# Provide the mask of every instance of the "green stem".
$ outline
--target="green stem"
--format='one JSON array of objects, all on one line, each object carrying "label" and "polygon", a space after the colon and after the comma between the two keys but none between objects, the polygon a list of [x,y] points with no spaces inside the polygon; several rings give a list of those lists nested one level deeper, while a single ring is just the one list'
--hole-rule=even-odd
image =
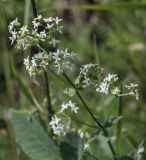
[{"label": "green stem", "polygon": [[83,104],[86,109],[89,113],[93,119],[98,125],[101,129],[105,131],[105,129],[103,125],[98,121],[97,120],[95,116],[93,115],[92,111],[91,111],[86,103],[79,92],[76,87],[65,73],[63,73],[63,75],[66,79],[72,86],[76,91],[77,94],[79,98]]},{"label": "green stem", "polygon": [[90,127],[98,129],[96,128],[98,127],[87,123],[74,118],[71,118],[72,120],[82,124],[87,126]]},{"label": "green stem", "polygon": [[[122,151],[121,147],[122,143],[122,118],[117,124],[117,129],[116,140],[117,138],[116,143],[116,150],[118,155],[121,155],[121,151]],[[123,103],[122,96],[119,97],[118,110],[118,116],[122,116],[123,114]],[[119,94],[122,94],[122,83],[121,86],[121,93]]]},{"label": "green stem", "polygon": [[29,24],[30,12],[30,0],[25,0],[25,5],[24,18],[24,25],[28,25]]},{"label": "green stem", "polygon": [[36,7],[35,0],[31,0],[32,7],[33,11],[34,18],[36,18],[38,14],[37,11]]},{"label": "green stem", "polygon": [[49,114],[49,119],[50,121],[53,114],[52,106],[51,101],[50,93],[49,80],[48,75],[46,71],[44,71],[45,84],[46,88],[47,101],[48,105],[47,107]]},{"label": "green stem", "polygon": [[[49,114],[49,119],[50,121],[53,114],[52,106],[51,101],[50,93],[49,80],[48,75],[46,71],[44,71],[45,84],[46,88],[46,93],[48,106],[47,106]],[[36,18],[38,14],[37,11],[36,7],[35,0],[31,0],[32,7],[33,11],[34,18]],[[40,49],[44,49],[40,46],[42,45],[38,46],[42,48]]]},{"label": "green stem", "polygon": [[[98,121],[97,120],[96,118],[86,103],[80,94],[77,88],[76,87],[65,73],[63,71],[63,75],[65,78],[72,86],[76,91],[77,94],[79,98],[88,112],[92,118],[101,129],[105,135],[108,135],[108,132],[106,128]],[[107,142],[111,151],[113,155],[113,158],[116,160],[116,154],[113,147],[111,142],[110,139],[110,137]]]}]

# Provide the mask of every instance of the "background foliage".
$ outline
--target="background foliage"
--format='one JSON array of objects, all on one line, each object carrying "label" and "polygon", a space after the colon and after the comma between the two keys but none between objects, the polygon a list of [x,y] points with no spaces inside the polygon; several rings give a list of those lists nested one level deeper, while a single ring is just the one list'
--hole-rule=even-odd
[{"label": "background foliage", "polygon": [[[125,83],[130,81],[137,82],[140,87],[140,100],[135,102],[132,98],[130,99],[124,98],[124,109],[123,150],[126,154],[129,149],[135,149],[142,140],[145,140],[146,131],[145,127],[146,121],[146,99],[146,65],[145,61],[146,57],[146,17],[146,0],[91,0],[46,0],[42,1],[37,1],[38,12],[47,17],[50,16],[58,16],[63,19],[64,33],[60,38],[62,41],[59,48],[63,48],[67,47],[77,53],[76,66],[74,70],[74,75],[69,75],[74,79],[81,65],[89,62],[98,63],[105,68],[105,72],[118,73]],[[16,155],[19,155],[21,160],[27,160],[29,159],[16,145],[14,141],[14,135],[9,120],[9,108],[26,109],[31,109],[31,106],[36,105],[39,109],[39,103],[42,103],[42,99],[44,99],[44,89],[38,82],[43,81],[42,77],[38,77],[36,81],[30,81],[29,77],[26,72],[22,64],[23,57],[20,52],[12,47],[8,39],[9,35],[7,27],[10,21],[17,17],[26,24],[28,24],[32,18],[32,14],[31,7],[28,0],[23,1],[13,0],[0,0],[0,33],[1,37],[0,50],[0,160],[14,160]],[[116,115],[117,111],[117,102],[111,97],[97,96],[90,91],[83,95],[88,98],[93,110],[106,119],[107,115]],[[62,91],[66,85],[51,74],[52,79],[51,84],[52,98],[54,93],[60,101],[63,96]],[[93,151],[98,155],[99,159],[104,159],[103,154],[101,154],[103,147],[107,157],[109,152],[105,147],[102,137],[97,139],[97,143],[99,144],[99,148],[92,147]],[[80,111],[80,120],[85,121],[92,121],[86,112],[82,109],[82,113]],[[82,126],[83,130],[86,130],[86,126]],[[78,122],[75,127],[80,125]],[[84,111],[84,116],[81,115]],[[57,93],[54,91],[58,90]]]}]

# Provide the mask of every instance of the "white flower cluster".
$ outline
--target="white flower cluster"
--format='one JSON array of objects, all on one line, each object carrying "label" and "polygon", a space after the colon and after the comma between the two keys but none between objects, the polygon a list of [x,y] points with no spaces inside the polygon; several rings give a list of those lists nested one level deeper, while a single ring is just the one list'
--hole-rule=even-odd
[{"label": "white flower cluster", "polygon": [[71,69],[72,65],[71,61],[74,60],[75,53],[71,52],[71,54],[66,48],[65,51],[57,49],[59,50],[56,51],[47,53],[42,46],[43,42],[47,43],[52,46],[55,47],[60,41],[55,38],[55,37],[58,33],[62,33],[62,26],[60,26],[60,22],[63,20],[57,17],[55,18],[51,17],[47,18],[43,18],[42,15],[38,15],[32,22],[33,27],[31,31],[29,31],[27,26],[22,26],[21,28],[21,24],[18,22],[18,18],[11,22],[9,26],[8,25],[9,31],[12,35],[10,38],[12,45],[15,41],[15,48],[25,50],[31,47],[37,48],[36,49],[38,53],[31,53],[35,55],[33,56],[26,56],[28,57],[24,59],[24,64],[30,76],[34,76],[36,73],[40,73],[43,71],[42,70],[46,69],[49,64],[53,64],[56,70],[56,73],[59,74],[63,72],[63,68],[65,67]]},{"label": "white flower cluster", "polygon": [[63,102],[61,106],[61,112],[62,112],[69,108],[75,113],[77,113],[79,108],[77,105],[70,100],[68,101],[70,102]]},{"label": "white flower cluster", "polygon": [[[54,134],[61,136],[59,135],[65,135],[70,128],[70,126],[71,122],[69,117],[64,113],[63,113],[65,110],[70,108],[72,112],[73,111],[75,113],[77,113],[79,108],[77,105],[70,100],[67,102],[63,102],[61,106],[61,110],[53,117],[52,118],[52,119],[49,124],[53,130]],[[64,118],[65,117],[61,118],[58,116],[56,115],[59,115],[60,113],[60,117],[62,115],[66,117]]]},{"label": "white flower cluster", "polygon": [[120,78],[116,77],[118,76],[113,74],[108,74],[99,85],[97,89],[96,87],[96,91],[99,92],[107,94],[111,93],[116,95],[119,94],[120,90],[116,87],[112,90],[111,91],[111,87],[114,87],[112,85]]},{"label": "white flower cluster", "polygon": [[43,18],[42,15],[38,15],[37,18],[36,18],[32,21],[32,25],[33,25],[32,31],[29,31],[27,26],[25,26],[19,27],[22,25],[18,22],[18,18],[17,18],[13,21],[12,21],[8,27],[9,31],[12,35],[13,36],[9,37],[12,43],[13,44],[16,40],[16,45],[15,45],[17,49],[27,50],[25,49],[27,49],[33,45],[38,45],[40,41],[41,42],[45,42],[44,41],[51,45],[52,45],[55,47],[57,43],[61,42],[57,40],[56,41],[55,37],[54,37],[56,33],[62,33],[62,26],[60,26],[60,21],[62,21],[62,19],[60,19],[57,17],[55,18],[51,17],[47,18]]},{"label": "white flower cluster", "polygon": [[117,85],[116,84],[116,83],[118,80],[119,79],[117,75],[113,74],[108,74],[99,85],[97,85],[98,87],[96,89],[97,92],[99,92],[103,93],[107,95],[108,94],[110,94],[118,96],[126,96],[128,95],[135,96],[136,100],[138,100],[139,99],[138,86],[137,84],[130,83],[129,85],[125,85],[125,88],[129,89],[128,90],[128,92],[124,93],[119,93],[121,92]]},{"label": "white flower cluster", "polygon": [[40,53],[36,54],[30,59],[30,56],[28,56],[28,57],[24,59],[24,64],[26,68],[26,69],[28,72],[30,76],[36,76],[34,75],[38,72],[41,72],[46,69],[46,68],[49,64],[50,59],[49,55],[44,52],[38,52]]},{"label": "white flower cluster", "polygon": [[119,79],[117,75],[115,74],[108,74],[108,75],[104,77],[103,74],[103,69],[101,68],[96,64],[88,63],[90,64],[85,64],[81,69],[80,67],[80,71],[79,75],[76,80],[76,85],[81,84],[83,88],[85,88],[89,86],[94,86],[92,87],[96,88],[96,92],[103,93],[107,95],[109,94],[119,96],[126,96],[128,95],[135,96],[136,100],[140,99],[139,98],[138,89],[138,85],[136,84],[130,83],[129,85],[125,85],[125,88],[127,88],[128,92],[124,93],[119,93],[121,92],[119,87],[118,86],[118,81]]},{"label": "white flower cluster", "polygon": [[60,26],[59,25],[61,20],[62,22],[62,19],[60,19],[57,17],[55,18],[51,17],[47,18],[43,18],[42,15],[39,15],[32,21],[33,27],[35,30],[36,31],[38,31],[39,27],[42,26],[42,21],[44,26],[45,24],[45,30],[50,30],[56,28],[56,30],[60,33],[62,33],[62,28],[64,27]]},{"label": "white flower cluster", "polygon": [[133,83],[129,83],[131,84],[125,86],[129,91],[129,95],[135,96],[136,100],[140,99],[139,98],[138,88],[138,84]]},{"label": "white flower cluster", "polygon": [[61,136],[59,135],[65,135],[68,130],[69,130],[70,126],[70,125],[69,121],[64,120],[66,121],[64,121],[60,118],[55,115],[56,116],[52,117],[52,119],[49,124],[53,130],[54,134]]},{"label": "white flower cluster", "polygon": [[17,18],[13,21],[12,21],[8,27],[9,32],[13,35],[10,37],[9,37],[11,41],[11,44],[13,44],[17,37],[16,35],[17,35],[16,29],[13,29],[19,27],[20,25],[19,21],[18,23],[18,18]]},{"label": "white flower cluster", "polygon": [[59,74],[63,72],[62,68],[65,67],[71,69],[72,69],[72,65],[70,61],[70,60],[74,60],[74,57],[76,54],[72,52],[70,54],[68,51],[68,49],[67,49],[64,51],[58,49],[56,52],[51,52],[48,54],[52,57],[54,65],[56,69],[57,74]]},{"label": "white flower cluster", "polygon": [[100,79],[100,74],[102,74],[103,70],[104,69],[100,68],[97,64],[88,63],[90,64],[86,64],[82,66],[84,67],[80,68],[80,73],[78,77],[77,76],[77,81],[78,79],[80,83],[82,83],[84,88],[88,87],[92,85],[93,86],[95,86],[96,83],[94,82],[97,81]]}]

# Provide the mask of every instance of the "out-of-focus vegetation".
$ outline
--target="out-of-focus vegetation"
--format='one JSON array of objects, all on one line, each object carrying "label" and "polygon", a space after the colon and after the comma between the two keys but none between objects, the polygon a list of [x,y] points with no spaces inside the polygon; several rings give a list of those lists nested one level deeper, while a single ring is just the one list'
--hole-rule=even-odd
[{"label": "out-of-focus vegetation", "polygon": [[[98,63],[105,68],[105,72],[117,73],[125,83],[130,82],[136,82],[139,84],[140,98],[137,102],[131,98],[124,98],[124,110],[123,133],[123,152],[127,153],[131,149],[135,149],[141,141],[146,141],[146,62],[146,0],[52,0],[45,0],[41,1],[37,1],[38,12],[47,17],[50,16],[57,16],[63,19],[64,34],[60,36],[61,41],[60,48],[65,48],[67,47],[77,53],[76,64],[74,71],[75,76],[81,65],[89,62]],[[35,81],[30,79],[23,66],[23,57],[20,51],[13,48],[8,39],[9,35],[7,27],[10,21],[11,21],[17,17],[25,24],[29,25],[32,18],[32,10],[29,0],[22,1],[14,0],[0,0],[0,35],[1,39],[0,48],[0,160],[15,160],[17,159],[26,160],[30,159],[16,146],[13,131],[9,119],[9,114],[8,110],[11,108],[24,109],[28,109],[33,105],[38,105],[36,98],[40,103],[44,97],[44,88],[37,81],[42,81],[42,77],[37,78]],[[90,106],[94,106],[93,109],[100,115],[101,115],[106,119],[107,115],[117,114],[117,102],[111,97],[97,97],[90,92],[89,92],[83,96],[90,100]],[[64,87],[64,83],[54,78],[52,73],[53,81],[50,83],[52,94],[56,94],[59,100],[63,96],[62,91]],[[102,143],[99,142],[103,139],[98,139],[100,148],[94,148],[99,158],[100,159],[104,159],[102,152],[102,148],[106,146]],[[86,112],[84,116],[80,115],[80,120],[85,121],[89,118]],[[76,78],[72,75],[69,75],[73,78]],[[144,159],[146,159],[145,153]],[[58,90],[57,93],[54,91]]]}]

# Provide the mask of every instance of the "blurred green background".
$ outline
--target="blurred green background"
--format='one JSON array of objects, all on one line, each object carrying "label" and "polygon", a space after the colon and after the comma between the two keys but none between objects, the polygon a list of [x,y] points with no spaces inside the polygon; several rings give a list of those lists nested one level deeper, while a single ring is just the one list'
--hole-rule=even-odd
[{"label": "blurred green background", "polygon": [[[141,141],[146,140],[146,0],[52,0],[44,0],[42,1],[36,0],[38,12],[46,17],[53,16],[57,16],[63,19],[64,33],[59,37],[62,43],[58,46],[61,48],[68,48],[77,53],[74,70],[73,69],[74,74],[69,74],[74,80],[82,64],[89,63],[98,63],[105,68],[105,73],[117,73],[123,81],[123,83],[134,82],[139,84],[140,97],[139,102],[132,98],[124,98],[124,110],[123,139],[125,139],[123,148],[124,152],[129,152],[129,149],[134,149]],[[33,93],[29,90],[25,89],[24,85],[29,86],[40,103],[42,103],[41,99],[44,99],[43,88],[38,82],[42,82],[42,77],[38,77],[35,81],[30,79],[23,66],[23,59],[25,55],[20,51],[16,50],[10,43],[8,38],[10,35],[7,28],[8,24],[14,19],[18,17],[23,24],[30,25],[32,18],[32,10],[29,0],[0,0],[0,81],[0,160],[16,160],[14,156],[16,151],[19,155],[19,149],[15,150],[13,145],[15,145],[12,130],[8,120],[9,116],[7,112],[9,108],[29,108],[33,100],[28,95]],[[88,102],[96,112],[105,118],[111,115],[116,115],[117,109],[115,100],[111,97],[97,96],[95,92],[90,91],[84,94],[84,96],[91,100]],[[58,80],[52,75],[51,77],[53,80],[51,83],[52,94],[56,94],[59,100],[63,99],[62,89],[65,87],[63,83]],[[81,118],[85,122],[88,118],[85,113]],[[26,156],[22,154],[21,160],[29,160]],[[58,89],[57,93],[53,92]]]}]

